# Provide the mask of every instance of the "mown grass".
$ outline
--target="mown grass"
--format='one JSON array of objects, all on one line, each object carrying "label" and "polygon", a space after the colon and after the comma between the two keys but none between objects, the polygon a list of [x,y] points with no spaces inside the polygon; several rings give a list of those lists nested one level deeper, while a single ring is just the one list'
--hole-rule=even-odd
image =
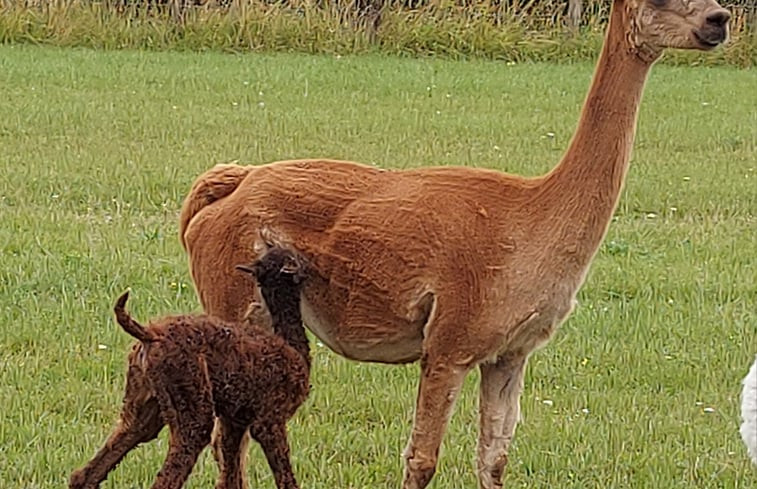
[{"label": "mown grass", "polygon": [[[422,2],[418,9],[406,9],[398,2],[386,1],[380,28],[374,33],[360,23],[350,2],[344,0],[341,7],[333,6],[338,2],[324,2],[331,7],[324,8],[309,0],[290,0],[278,3],[265,0],[233,0],[228,8],[212,6],[213,0],[207,6],[187,8],[179,22],[169,8],[144,8],[145,2],[132,2],[130,7],[119,9],[109,6],[116,2],[67,1],[45,0],[30,3],[4,0],[0,4],[0,44],[25,43],[113,49],[128,48],[159,50],[281,51],[344,55],[371,52],[416,56],[443,56],[457,59],[473,57],[512,61],[584,61],[594,59],[601,44],[610,4],[602,0],[585,1],[581,29],[575,32],[567,28],[564,12],[567,0],[516,1],[512,2],[479,1],[463,7],[457,1]],[[731,65],[745,67],[757,65],[757,9],[747,0],[723,1],[735,13],[731,23],[731,41],[722,49],[707,53],[689,51],[672,53],[662,62],[679,65]]]},{"label": "mown grass", "polygon": [[[116,419],[122,393],[125,357],[131,339],[112,322],[111,306],[118,293],[132,286],[131,307],[138,318],[198,309],[177,235],[177,211],[195,176],[217,162],[236,159],[248,163],[312,156],[356,159],[392,168],[456,164],[481,166],[530,175],[541,174],[557,162],[572,133],[593,69],[587,62],[567,65],[400,59],[381,56],[234,55],[90,50],[0,46],[0,325],[0,471],[3,489],[62,488],[70,471],[84,463],[103,441]],[[737,434],[739,382],[757,351],[757,248],[754,237],[757,208],[757,78],[751,70],[657,66],[648,84],[632,166],[619,210],[579,298],[580,306],[547,347],[531,357],[523,399],[523,421],[517,432],[506,477],[508,487],[560,488],[748,488],[757,486],[757,472],[749,464]],[[294,466],[304,488],[398,488],[401,475],[401,454],[410,430],[418,366],[395,367],[352,363],[315,344],[312,396],[291,423]],[[467,382],[447,435],[434,487],[475,487],[476,373]],[[164,436],[129,455],[104,487],[148,487],[167,449]],[[259,449],[251,448],[249,473],[255,488],[274,485]],[[217,471],[207,451],[187,487],[211,487]]]}]

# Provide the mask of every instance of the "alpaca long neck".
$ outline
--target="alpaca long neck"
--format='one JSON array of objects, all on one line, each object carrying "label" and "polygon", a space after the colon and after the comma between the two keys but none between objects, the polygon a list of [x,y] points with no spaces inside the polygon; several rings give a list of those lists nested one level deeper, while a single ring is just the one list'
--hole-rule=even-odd
[{"label": "alpaca long neck", "polygon": [[309,367],[310,365],[310,348],[301,317],[299,293],[283,293],[279,292],[271,297],[265,297],[272,320],[272,327],[275,333],[280,336],[301,355]]},{"label": "alpaca long neck", "polygon": [[646,78],[653,61],[646,61],[631,50],[626,37],[623,5],[616,2],[612,9],[610,21],[602,50],[577,128],[570,145],[559,165],[545,177],[542,199],[553,204],[549,222],[558,228],[549,231],[576,252],[576,263],[586,267],[600,245],[617,204],[627,171],[634,137],[639,106]]}]

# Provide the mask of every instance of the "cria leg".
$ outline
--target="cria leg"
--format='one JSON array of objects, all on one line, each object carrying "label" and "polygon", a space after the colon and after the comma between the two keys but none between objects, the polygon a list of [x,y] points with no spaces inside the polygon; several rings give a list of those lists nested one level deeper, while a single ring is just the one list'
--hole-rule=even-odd
[{"label": "cria leg", "polygon": [[[168,455],[151,489],[180,489],[186,481],[203,449],[210,443],[214,422],[214,415],[211,384],[207,376],[207,370],[203,362],[191,363],[184,358],[178,357],[182,361],[180,365],[165,364],[151,374],[159,381],[153,382],[160,405],[162,416],[171,431]],[[177,379],[176,372],[181,372],[181,376]]]},{"label": "cria leg", "polygon": [[219,418],[216,432],[220,435],[216,440],[218,444],[218,459],[220,472],[219,479],[216,489],[246,489],[247,485],[244,472],[245,466],[244,462],[247,443],[245,443],[249,438],[247,431],[247,426],[238,424],[226,418]]},{"label": "cria leg", "polygon": [[250,428],[252,437],[259,443],[264,452],[269,465],[273,473],[276,483],[277,489],[299,489],[293,473],[290,460],[290,451],[287,439],[287,433],[285,424],[283,422],[279,424],[265,425],[255,425]]},{"label": "cria leg", "polygon": [[124,402],[124,407],[118,424],[105,443],[87,465],[71,474],[69,489],[93,489],[98,488],[101,482],[105,480],[108,474],[123,458],[127,453],[139,444],[152,440],[158,435],[164,425],[159,413],[157,400],[153,398],[145,401],[131,399],[127,397]]}]

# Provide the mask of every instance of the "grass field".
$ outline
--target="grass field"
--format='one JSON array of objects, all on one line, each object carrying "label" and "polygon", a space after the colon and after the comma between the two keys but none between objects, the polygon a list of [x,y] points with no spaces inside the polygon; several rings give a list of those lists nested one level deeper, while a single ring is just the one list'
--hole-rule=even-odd
[{"label": "grass field", "polygon": [[[456,164],[481,166],[530,175],[542,174],[557,162],[574,128],[593,68],[590,64],[563,65],[409,60],[372,56],[242,55],[122,52],[0,46],[0,475],[3,489],[62,488],[70,472],[91,457],[115,422],[121,399],[128,338],[113,322],[111,310],[115,297],[129,285],[134,290],[130,305],[137,318],[199,309],[177,237],[177,211],[195,176],[215,163],[236,159],[249,163],[313,156],[355,159],[391,168]],[[618,212],[579,298],[581,304],[547,347],[531,356],[522,402],[524,419],[517,432],[506,477],[508,487],[555,488],[757,488],[757,472],[749,464],[737,434],[739,383],[757,350],[757,71],[657,66],[647,87],[631,170]],[[311,397],[291,423],[294,466],[303,488],[397,488],[401,477],[401,452],[409,435],[418,366],[393,367],[351,363],[316,344]],[[475,488],[474,460],[477,425],[477,376],[469,378],[446,437],[438,473],[431,488]],[[166,450],[165,432],[159,441],[132,452],[103,487],[148,488]],[[251,448],[249,474],[254,487],[275,487],[258,447]],[[187,487],[211,487],[217,471],[207,451]]]}]

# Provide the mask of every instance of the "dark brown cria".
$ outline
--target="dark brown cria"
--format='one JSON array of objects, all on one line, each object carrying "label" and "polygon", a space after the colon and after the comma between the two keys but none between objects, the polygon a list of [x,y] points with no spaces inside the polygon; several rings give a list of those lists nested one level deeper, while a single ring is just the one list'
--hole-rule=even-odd
[{"label": "dark brown cria", "polygon": [[246,486],[244,471],[245,434],[247,430],[263,449],[279,489],[293,489],[298,487],[291,468],[286,423],[307,397],[309,390],[310,352],[299,310],[300,294],[304,278],[302,262],[290,251],[275,246],[255,263],[239,269],[253,274],[257,279],[271,314],[274,334],[247,324],[243,327],[205,315],[182,315],[163,318],[143,327],[125,311],[128,291],[118,299],[115,309],[117,320],[124,330],[139,340],[129,354],[125,397],[119,422],[103,446],[88,464],[72,474],[69,485],[70,489],[95,489],[128,452],[139,444],[154,439],[166,423],[171,431],[168,455],[152,489],[182,488],[202,450],[210,443],[215,420],[219,422],[220,438],[217,455],[220,468],[218,489],[241,489]]}]

